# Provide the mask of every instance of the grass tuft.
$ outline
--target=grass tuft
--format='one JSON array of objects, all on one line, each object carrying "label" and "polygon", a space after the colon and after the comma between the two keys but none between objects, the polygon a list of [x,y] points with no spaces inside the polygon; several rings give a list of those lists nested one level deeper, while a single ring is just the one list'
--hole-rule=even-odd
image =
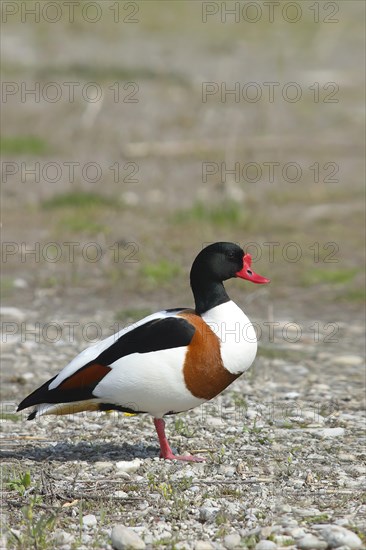
[{"label": "grass tuft", "polygon": [[358,272],[358,269],[355,268],[351,269],[338,269],[334,270],[324,269],[314,269],[305,271],[302,276],[302,282],[304,286],[311,286],[315,284],[344,284],[350,282]]},{"label": "grass tuft", "polygon": [[169,282],[180,274],[181,270],[180,266],[174,263],[164,259],[156,263],[147,263],[141,268],[141,272],[144,277],[152,284],[157,285]]},{"label": "grass tuft", "polygon": [[93,192],[73,191],[57,195],[43,202],[42,205],[45,209],[57,209],[68,208],[87,209],[99,207],[111,207],[115,208],[118,207],[118,202],[113,198],[107,197]]},{"label": "grass tuft", "polygon": [[178,223],[185,222],[206,222],[221,226],[230,225],[245,225],[247,222],[247,217],[242,207],[238,203],[231,201],[227,201],[219,206],[207,206],[200,202],[196,202],[191,208],[184,210],[178,210],[173,219]]},{"label": "grass tuft", "polygon": [[31,135],[29,136],[25,136],[3,137],[0,138],[0,150],[3,155],[20,155],[24,154],[35,155],[42,155],[46,153],[48,148],[46,142],[40,138]]}]

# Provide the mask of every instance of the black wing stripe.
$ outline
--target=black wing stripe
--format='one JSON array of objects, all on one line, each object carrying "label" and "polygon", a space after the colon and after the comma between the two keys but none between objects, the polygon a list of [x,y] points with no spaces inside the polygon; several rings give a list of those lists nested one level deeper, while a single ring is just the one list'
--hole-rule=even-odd
[{"label": "black wing stripe", "polygon": [[190,345],[196,328],[183,318],[171,317],[166,318],[153,320],[138,327],[123,335],[107,349],[102,352],[95,360],[95,362],[104,365],[110,365],[122,357],[135,353],[146,353]]}]

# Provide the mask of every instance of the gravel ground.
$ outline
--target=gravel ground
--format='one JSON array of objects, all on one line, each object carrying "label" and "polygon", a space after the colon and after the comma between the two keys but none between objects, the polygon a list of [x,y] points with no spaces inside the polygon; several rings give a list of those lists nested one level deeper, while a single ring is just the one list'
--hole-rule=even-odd
[{"label": "gravel ground", "polygon": [[[206,456],[205,464],[185,464],[159,460],[157,442],[151,419],[144,417],[89,413],[57,418],[48,417],[27,424],[25,411],[15,418],[13,401],[3,402],[3,472],[6,482],[3,488],[5,528],[3,537],[11,548],[17,546],[12,532],[21,539],[17,547],[26,548],[36,539],[40,548],[111,548],[111,528],[115,548],[184,548],[189,549],[254,547],[260,550],[289,547],[302,549],[361,548],[366,515],[365,492],[365,418],[363,406],[362,343],[363,326],[346,325],[341,328],[342,339],[330,347],[323,341],[314,343],[310,330],[301,343],[285,343],[279,326],[270,346],[262,346],[254,368],[216,399],[200,408],[166,421],[172,446],[183,452],[195,452]],[[4,384],[8,395],[18,395],[20,399],[66,363],[82,346],[81,342],[60,341],[54,346],[12,340],[3,349]],[[31,474],[30,484],[23,493],[8,480],[19,480],[28,470]],[[26,316],[37,321],[37,314],[15,309],[4,313],[15,318]],[[136,536],[125,546],[117,544],[132,533],[117,526],[129,527]],[[38,533],[35,519],[43,518],[51,521]],[[32,507],[32,519],[25,514],[24,506]],[[109,316],[106,312],[99,317],[107,326]],[[16,374],[12,370],[15,356],[17,365]],[[36,533],[28,534],[29,523]]]},{"label": "gravel ground", "polygon": [[[2,222],[5,243],[2,279],[3,315],[0,428],[1,432],[2,507],[0,547],[25,550],[138,548],[179,550],[296,548],[300,550],[365,548],[365,529],[364,286],[364,145],[364,4],[356,0],[301,2],[302,18],[296,23],[287,22],[300,2],[282,2],[272,23],[264,17],[267,3],[260,4],[263,16],[257,24],[221,20],[222,3],[145,1],[121,3],[120,20],[115,23],[117,1],[102,0],[102,20],[91,24],[77,7],[74,21],[68,20],[64,9],[60,22],[51,23],[55,2],[35,2],[50,9],[39,17],[21,15],[30,0],[13,16],[14,2],[5,2],[8,18],[2,27],[3,78],[14,90],[6,98],[1,127],[3,155],[14,173],[4,173]],[[26,422],[26,411],[15,415],[17,403],[62,368],[95,337],[106,337],[122,326],[163,307],[192,306],[186,275],[194,256],[206,241],[229,240],[260,249],[256,270],[273,281],[265,290],[228,282],[229,294],[257,324],[261,340],[255,366],[214,401],[194,411],[167,419],[167,432],[173,448],[206,456],[204,465],[159,461],[156,435],[150,417],[91,413]],[[236,84],[256,83],[264,94],[259,102],[222,96],[220,90]],[[301,89],[302,99],[294,103],[281,95],[285,86],[294,82]],[[87,101],[81,92],[93,81],[103,94],[97,102]],[[94,161],[102,172],[99,181],[91,181],[81,170]],[[258,182],[242,175],[250,162],[263,172]],[[63,93],[59,101],[50,101],[45,91],[54,82]],[[289,163],[301,168],[301,180],[294,182],[284,169]],[[220,92],[203,100],[203,84],[216,82]],[[204,23],[201,9],[209,4],[220,11]],[[90,244],[102,252],[98,261],[90,261],[85,252]],[[62,170],[57,182],[44,169],[50,163]],[[254,3],[234,2],[253,18]],[[293,245],[302,254],[296,262],[285,252]],[[68,101],[66,83],[75,83],[75,100]],[[268,100],[268,82],[276,83],[274,102]],[[43,93],[22,97],[22,85]],[[268,163],[276,163],[275,177],[268,181]],[[39,163],[40,177],[23,173]],[[211,177],[203,174],[206,164],[218,169]],[[75,243],[75,260],[67,255],[69,243]],[[240,167],[240,177],[221,168]],[[134,90],[137,103],[123,101]],[[76,162],[75,179],[66,168]],[[55,246],[62,258],[53,262]]]}]

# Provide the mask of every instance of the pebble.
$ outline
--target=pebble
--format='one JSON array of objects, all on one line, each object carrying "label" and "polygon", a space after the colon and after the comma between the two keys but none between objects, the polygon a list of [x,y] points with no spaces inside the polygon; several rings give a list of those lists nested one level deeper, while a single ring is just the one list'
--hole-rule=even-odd
[{"label": "pebble", "polygon": [[234,550],[240,545],[241,539],[240,535],[236,533],[234,533],[225,536],[223,542],[225,547],[229,550]]},{"label": "pebble", "polygon": [[25,320],[26,316],[24,312],[19,309],[15,307],[1,307],[0,310],[0,316],[6,318],[8,317],[21,321]]},{"label": "pebble", "polygon": [[355,533],[344,527],[337,525],[328,525],[320,531],[321,535],[328,544],[330,548],[338,548],[341,546],[348,546],[352,550],[356,550],[362,546],[362,542],[360,538]]},{"label": "pebble", "polygon": [[71,544],[74,540],[74,536],[71,534],[63,530],[57,530],[54,535],[53,539],[58,546],[63,546],[67,544]]},{"label": "pebble", "polygon": [[137,459],[135,459],[131,461],[120,461],[115,463],[117,470],[122,471],[126,473],[133,473],[137,471],[141,465],[141,460],[136,458]]},{"label": "pebble", "polygon": [[294,544],[293,538],[290,536],[282,535],[278,535],[274,537],[274,542],[281,547],[285,547],[290,546]]},{"label": "pebble", "polygon": [[293,529],[290,529],[288,533],[292,538],[296,539],[304,537],[306,533],[305,533],[304,529],[300,528],[301,527],[297,527]]},{"label": "pebble", "polygon": [[124,498],[124,499],[129,497],[128,493],[125,492],[120,490],[118,490],[114,492],[114,496],[120,498]]},{"label": "pebble", "polygon": [[296,542],[297,547],[301,550],[324,550],[328,547],[326,542],[319,539],[315,536],[312,534],[306,534],[305,536],[300,539]]},{"label": "pebble", "polygon": [[28,283],[25,279],[21,278],[16,278],[15,280],[14,278],[13,284],[14,288],[24,289],[28,287]]},{"label": "pebble", "polygon": [[95,462],[94,466],[97,471],[100,471],[112,469],[114,466],[115,465],[111,462],[105,461],[99,461]]},{"label": "pebble", "polygon": [[93,527],[97,525],[97,519],[95,515],[93,514],[90,514],[83,516],[82,520],[83,526],[89,528]]},{"label": "pebble", "polygon": [[316,430],[315,435],[319,436],[322,438],[326,438],[343,437],[345,434],[345,429],[341,427],[337,427],[339,428],[327,428],[320,430]]},{"label": "pebble", "polygon": [[363,364],[364,360],[363,357],[356,355],[344,355],[340,356],[335,356],[333,359],[333,363],[337,364],[338,365],[344,365],[355,366]]},{"label": "pebble", "polygon": [[231,477],[235,475],[236,473],[236,468],[232,466],[227,466],[224,465],[220,466],[219,472],[228,477]]},{"label": "pebble", "polygon": [[209,521],[207,522],[213,521],[219,510],[219,508],[208,506],[204,507],[199,508],[199,515],[200,521],[204,522]]},{"label": "pebble", "polygon": [[262,540],[258,542],[255,547],[255,550],[273,550],[277,549],[277,544],[272,541],[268,540]]},{"label": "pebble", "polygon": [[26,372],[19,375],[18,379],[20,383],[24,383],[24,384],[30,381],[34,378],[34,373],[30,372]]},{"label": "pebble", "polygon": [[124,526],[125,525],[118,524],[113,527],[111,534],[112,545],[115,550],[143,550],[147,547],[144,542],[136,532],[131,529]]},{"label": "pebble", "polygon": [[213,550],[213,548],[212,544],[208,541],[198,541],[195,543],[194,550]]}]

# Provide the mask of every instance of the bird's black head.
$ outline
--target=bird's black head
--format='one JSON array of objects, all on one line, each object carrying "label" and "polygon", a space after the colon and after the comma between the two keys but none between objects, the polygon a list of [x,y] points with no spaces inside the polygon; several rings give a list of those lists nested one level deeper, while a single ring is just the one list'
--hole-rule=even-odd
[{"label": "bird's black head", "polygon": [[191,279],[203,280],[221,282],[236,276],[236,275],[243,267],[243,262],[244,252],[241,247],[234,243],[226,242],[217,242],[205,247],[198,255],[194,261],[191,271]]},{"label": "bird's black head", "polygon": [[206,247],[199,253],[193,263],[190,275],[191,285],[196,301],[196,310],[200,312],[207,311],[209,308],[229,300],[222,283],[228,279],[237,277],[251,281],[259,284],[268,283],[269,280],[253,272],[251,268],[251,258],[250,254],[245,254],[242,248],[235,243],[225,242],[217,242]]}]

